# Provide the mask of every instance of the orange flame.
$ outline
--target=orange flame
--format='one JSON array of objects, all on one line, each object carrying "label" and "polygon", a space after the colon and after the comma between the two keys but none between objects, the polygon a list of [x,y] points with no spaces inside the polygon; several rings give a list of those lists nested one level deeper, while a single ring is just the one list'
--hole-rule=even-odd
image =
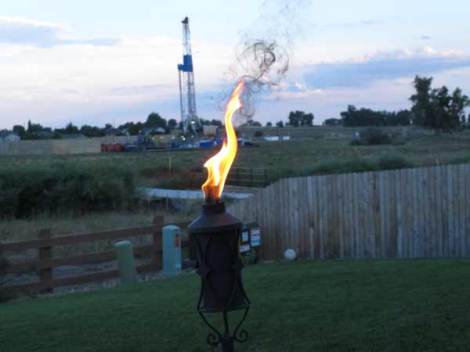
[{"label": "orange flame", "polygon": [[227,105],[224,118],[226,134],[227,138],[219,152],[206,161],[204,166],[208,171],[208,176],[206,181],[202,186],[202,190],[205,196],[206,200],[219,200],[221,197],[227,176],[235,158],[237,153],[238,145],[237,137],[233,126],[232,119],[233,114],[242,106],[240,98],[243,88],[243,83],[241,80],[233,91]]}]

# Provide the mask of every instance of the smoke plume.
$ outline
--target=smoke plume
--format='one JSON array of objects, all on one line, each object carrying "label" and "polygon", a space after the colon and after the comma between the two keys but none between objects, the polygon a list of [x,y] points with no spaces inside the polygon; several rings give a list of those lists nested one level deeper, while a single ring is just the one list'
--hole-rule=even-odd
[{"label": "smoke plume", "polygon": [[236,49],[235,60],[228,70],[230,82],[243,81],[245,88],[241,97],[243,106],[238,112],[235,123],[239,125],[251,120],[256,110],[256,104],[262,94],[267,94],[278,86],[287,74],[294,50],[294,38],[300,34],[303,14],[307,13],[311,0],[265,0],[261,7],[261,14],[251,29],[243,34],[239,44]]}]

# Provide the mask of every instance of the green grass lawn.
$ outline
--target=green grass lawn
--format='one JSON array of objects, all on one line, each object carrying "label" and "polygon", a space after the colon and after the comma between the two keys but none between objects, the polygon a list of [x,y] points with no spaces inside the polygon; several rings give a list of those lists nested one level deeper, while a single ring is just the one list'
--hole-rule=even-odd
[{"label": "green grass lawn", "polygon": [[[420,260],[416,261],[346,261],[306,262],[290,264],[271,264],[252,266],[245,269],[246,288],[253,303],[246,325],[251,337],[244,346],[237,346],[239,351],[470,351],[470,260]],[[52,352],[85,351],[208,351],[205,341],[207,330],[202,324],[195,311],[199,282],[195,274],[185,274],[180,277],[127,287],[52,298],[41,298],[0,305],[0,352],[35,351]]]}]

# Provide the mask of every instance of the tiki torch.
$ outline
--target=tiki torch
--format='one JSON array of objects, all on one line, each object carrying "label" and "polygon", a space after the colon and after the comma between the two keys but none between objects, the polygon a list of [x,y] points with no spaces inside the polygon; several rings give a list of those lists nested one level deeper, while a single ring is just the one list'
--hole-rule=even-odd
[{"label": "tiki torch", "polygon": [[[232,93],[225,114],[225,126],[227,137],[220,151],[204,164],[208,171],[208,178],[202,187],[205,197],[201,215],[190,224],[188,229],[196,245],[197,257],[197,271],[201,279],[200,295],[197,305],[197,310],[203,321],[210,330],[207,339],[208,344],[214,347],[221,345],[224,352],[234,352],[234,342],[245,342],[248,337],[248,332],[241,327],[249,311],[250,303],[243,286],[241,272],[243,267],[239,249],[242,224],[238,219],[226,212],[224,203],[221,199],[222,192],[228,173],[237,153],[238,143],[236,135],[232,122],[232,116],[241,106],[240,95],[243,89],[243,83],[239,82]],[[216,325],[210,322],[210,316],[216,314],[222,314],[223,328],[219,329]],[[234,324],[230,324],[229,313],[238,310],[243,311],[239,320]]]}]

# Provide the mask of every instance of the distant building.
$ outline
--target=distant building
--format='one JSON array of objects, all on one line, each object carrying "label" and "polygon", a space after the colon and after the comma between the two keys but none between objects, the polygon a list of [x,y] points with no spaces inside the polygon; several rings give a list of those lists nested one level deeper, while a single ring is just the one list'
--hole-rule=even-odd
[{"label": "distant building", "polygon": [[15,133],[11,131],[6,130],[2,130],[1,132],[0,130],[0,141],[5,142],[17,142],[21,140],[21,138]]}]

